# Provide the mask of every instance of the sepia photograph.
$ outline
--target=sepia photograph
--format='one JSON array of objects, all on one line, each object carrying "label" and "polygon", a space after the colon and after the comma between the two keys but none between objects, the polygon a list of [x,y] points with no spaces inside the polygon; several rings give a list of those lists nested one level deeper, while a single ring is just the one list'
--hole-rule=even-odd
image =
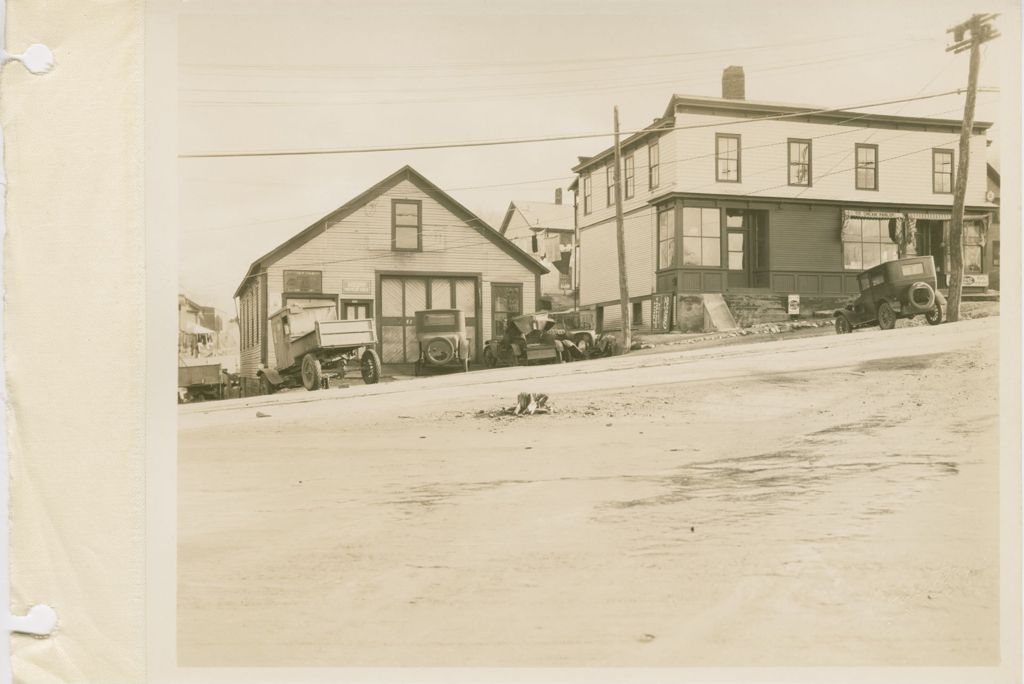
[{"label": "sepia photograph", "polygon": [[[1019,120],[1005,120],[1020,95],[1020,9],[1010,1],[984,7],[959,0],[842,3],[781,0],[589,2],[405,2],[181,0],[177,7],[177,355],[174,578],[176,661],[181,668],[996,668],[1009,658],[1006,583],[1021,584],[1001,536],[1001,517],[1019,492],[1020,445],[1000,433],[1019,430],[1020,415],[1001,411],[1001,396],[1020,391],[1002,329],[1019,303]],[[1014,211],[1001,213],[1003,174]]]}]

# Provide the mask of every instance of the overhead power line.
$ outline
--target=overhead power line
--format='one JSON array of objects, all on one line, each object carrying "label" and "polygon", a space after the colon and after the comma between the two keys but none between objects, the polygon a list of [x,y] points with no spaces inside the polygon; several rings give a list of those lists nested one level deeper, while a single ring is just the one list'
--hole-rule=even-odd
[{"label": "overhead power line", "polygon": [[[207,152],[179,154],[179,158],[234,158],[335,155],[480,147],[613,137],[613,131],[583,134],[504,139],[417,144],[392,146],[379,146],[347,148],[234,152]],[[773,120],[804,117],[816,114],[850,111],[961,94],[964,90],[958,89],[944,92],[843,107],[827,108],[760,117],[733,119],[727,121],[659,128],[661,131],[719,127]],[[631,131],[623,131],[621,135],[631,135],[656,129],[645,128]],[[979,89],[984,92],[997,92],[994,88]]]}]

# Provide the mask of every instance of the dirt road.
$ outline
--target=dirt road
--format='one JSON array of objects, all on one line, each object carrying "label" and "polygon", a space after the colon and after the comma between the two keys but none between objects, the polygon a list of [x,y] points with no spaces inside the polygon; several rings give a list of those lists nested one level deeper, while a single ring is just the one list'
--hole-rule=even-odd
[{"label": "dirt road", "polygon": [[[545,368],[512,369],[183,407],[179,418],[179,658],[182,665],[460,666],[985,665],[998,660],[998,318],[944,325],[625,357]],[[546,391],[557,409],[554,415],[515,419],[485,413],[512,403],[518,391]]]}]

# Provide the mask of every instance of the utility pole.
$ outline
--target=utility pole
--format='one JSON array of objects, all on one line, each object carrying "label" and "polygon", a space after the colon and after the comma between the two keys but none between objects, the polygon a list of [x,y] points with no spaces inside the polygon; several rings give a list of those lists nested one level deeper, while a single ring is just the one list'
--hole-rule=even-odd
[{"label": "utility pole", "polygon": [[965,22],[946,30],[954,35],[955,43],[947,48],[947,52],[959,53],[970,49],[969,75],[965,107],[959,144],[959,154],[949,237],[950,269],[948,287],[947,320],[958,321],[961,299],[964,267],[963,260],[963,223],[970,154],[970,139],[974,123],[977,82],[980,65],[980,45],[1000,35],[990,23],[998,14],[975,14]]},{"label": "utility pole", "polygon": [[623,212],[622,205],[622,188],[620,180],[621,156],[618,109],[615,105],[614,110],[614,191],[616,214],[616,227],[621,316],[623,328],[623,352],[628,352],[631,347],[631,327],[629,299],[626,268],[626,259]]}]

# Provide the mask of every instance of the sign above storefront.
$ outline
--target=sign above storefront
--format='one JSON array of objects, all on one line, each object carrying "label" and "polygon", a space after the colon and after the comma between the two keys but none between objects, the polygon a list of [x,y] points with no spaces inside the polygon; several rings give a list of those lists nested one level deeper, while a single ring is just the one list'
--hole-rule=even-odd
[{"label": "sign above storefront", "polygon": [[349,280],[347,279],[342,281],[342,290],[343,294],[370,294],[370,280]]}]

